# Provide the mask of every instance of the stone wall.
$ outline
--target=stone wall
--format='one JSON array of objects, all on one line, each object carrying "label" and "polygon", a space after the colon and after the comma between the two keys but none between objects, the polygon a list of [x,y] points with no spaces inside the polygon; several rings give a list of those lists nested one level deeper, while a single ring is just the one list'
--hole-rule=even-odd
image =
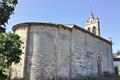
[{"label": "stone wall", "polygon": [[24,60],[26,51],[26,47],[27,35],[28,27],[24,26],[21,27],[14,32],[17,34],[21,37],[21,39],[24,44],[23,43],[21,48],[23,53],[25,53],[21,55],[21,61],[17,64],[12,64],[11,69],[11,74],[10,74],[12,79],[13,78],[15,77],[18,78],[23,78],[24,70]]},{"label": "stone wall", "polygon": [[[112,73],[114,72],[113,68],[112,51],[111,45],[110,43],[98,38],[95,36],[89,33],[74,27],[72,28],[65,27],[60,25],[44,25],[40,24],[38,25],[30,25],[28,31],[27,38],[27,46],[25,47],[26,51],[25,65],[24,70],[24,74],[25,80],[57,80],[60,78],[66,78],[66,80],[70,80],[71,78],[83,76],[91,76],[98,75],[98,71],[101,71],[101,75],[104,72],[108,72]],[[20,29],[19,27],[18,30]],[[100,69],[97,68],[99,67]],[[99,58],[99,62],[98,60]]]}]

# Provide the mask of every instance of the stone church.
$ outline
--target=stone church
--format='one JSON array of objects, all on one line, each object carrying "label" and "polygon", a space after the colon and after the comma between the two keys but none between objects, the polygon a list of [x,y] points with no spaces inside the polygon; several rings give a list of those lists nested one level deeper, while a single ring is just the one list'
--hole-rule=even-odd
[{"label": "stone church", "polygon": [[107,73],[111,74],[114,73],[113,61],[112,50],[112,42],[109,40],[107,40],[100,36],[99,18],[95,18],[92,13],[89,18],[86,22],[85,29],[82,28],[76,25],[70,24],[57,24],[51,23],[35,22],[31,22],[18,24],[13,27],[13,31],[20,36],[22,41],[25,43],[22,46],[25,48],[22,48],[24,53],[21,57],[22,59],[20,63],[11,66],[11,78],[17,77],[18,78],[24,78],[24,80],[58,80],[63,78],[63,80],[70,80],[73,78],[83,76],[94,76],[105,75],[103,74]]}]

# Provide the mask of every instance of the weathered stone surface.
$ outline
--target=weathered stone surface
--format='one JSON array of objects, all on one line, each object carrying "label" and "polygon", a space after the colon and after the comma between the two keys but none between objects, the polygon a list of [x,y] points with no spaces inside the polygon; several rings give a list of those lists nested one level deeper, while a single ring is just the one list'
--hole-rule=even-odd
[{"label": "weathered stone surface", "polygon": [[[24,74],[22,69],[22,73],[18,74],[22,76],[24,75],[24,80],[57,80],[60,78],[66,78],[66,80],[70,80],[72,78],[79,76],[92,76],[100,74],[100,73],[103,74],[103,72],[108,72],[112,73],[114,72],[113,65],[112,56],[112,52],[111,43],[108,41],[100,38],[100,37],[93,35],[86,31],[80,28],[80,29],[74,27],[70,28],[66,27],[62,25],[41,24],[34,24],[34,26],[31,22],[31,25],[27,26],[26,27],[25,32],[22,32],[21,34],[21,28],[23,28],[26,26],[17,27],[15,31],[15,33],[19,34],[24,40],[22,41],[27,42],[25,48],[26,51],[24,57],[25,55],[25,60],[23,56],[22,58],[23,58],[22,62],[23,62],[22,66],[24,67]],[[15,71],[18,72],[18,71],[19,70]]]},{"label": "weathered stone surface", "polygon": [[[20,63],[16,64],[13,64],[11,67],[11,79],[12,77],[15,78],[13,77],[23,78],[24,68],[24,62],[25,54],[23,54],[21,55],[22,61],[21,59]],[[24,44],[22,46],[22,52],[25,53],[26,48],[26,44],[27,30],[28,29],[25,25],[24,27],[20,27],[22,28],[16,30],[15,33],[18,34],[20,35],[18,36],[20,36],[22,41],[23,41]]]}]

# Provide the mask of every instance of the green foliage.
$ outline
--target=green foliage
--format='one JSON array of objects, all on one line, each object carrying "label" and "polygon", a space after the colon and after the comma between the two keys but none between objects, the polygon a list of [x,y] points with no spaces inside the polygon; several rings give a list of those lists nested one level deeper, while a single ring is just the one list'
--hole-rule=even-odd
[{"label": "green foliage", "polygon": [[120,50],[118,50],[115,54],[118,56],[119,54],[120,56]]},{"label": "green foliage", "polygon": [[21,41],[19,36],[15,34],[11,33],[5,33],[6,26],[6,22],[7,24],[9,19],[10,19],[10,15],[12,15],[18,0],[0,0],[0,80],[1,78],[1,77],[5,77],[5,74],[2,73],[6,72],[6,70],[8,71],[10,66],[12,63],[16,63],[20,62],[20,55],[22,54],[22,50],[20,49],[21,47],[22,41]]},{"label": "green foliage", "polygon": [[21,44],[24,42],[21,41],[19,36],[13,33],[1,33],[0,36],[0,69],[2,73],[6,70],[5,69],[10,67],[12,63],[19,63],[21,59],[20,56],[22,54],[22,50],[19,48],[21,48]]},{"label": "green foliage", "polygon": [[12,15],[14,10],[17,3],[17,0],[0,0],[0,33],[5,32],[5,26],[6,28],[5,24],[9,21],[7,20],[10,19],[10,15]]},{"label": "green foliage", "polygon": [[119,50],[114,53],[113,54],[114,57],[120,56],[120,50]]}]

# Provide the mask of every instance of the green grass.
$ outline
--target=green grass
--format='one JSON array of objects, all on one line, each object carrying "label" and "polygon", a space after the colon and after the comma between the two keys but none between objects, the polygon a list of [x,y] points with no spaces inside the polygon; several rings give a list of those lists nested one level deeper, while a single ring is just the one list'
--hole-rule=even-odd
[{"label": "green grass", "polygon": [[[120,80],[120,76],[114,75],[110,75],[105,77],[104,76],[96,77],[81,77],[83,78],[79,77],[74,78],[76,79],[70,79],[73,80]],[[11,80],[9,79],[5,79],[8,77],[6,75],[2,75],[1,77],[0,75],[0,80]],[[63,78],[61,79],[57,79],[60,80],[69,80],[64,78]],[[12,79],[14,80],[18,80],[18,79]],[[23,80],[24,79],[20,79],[19,80]]]}]

